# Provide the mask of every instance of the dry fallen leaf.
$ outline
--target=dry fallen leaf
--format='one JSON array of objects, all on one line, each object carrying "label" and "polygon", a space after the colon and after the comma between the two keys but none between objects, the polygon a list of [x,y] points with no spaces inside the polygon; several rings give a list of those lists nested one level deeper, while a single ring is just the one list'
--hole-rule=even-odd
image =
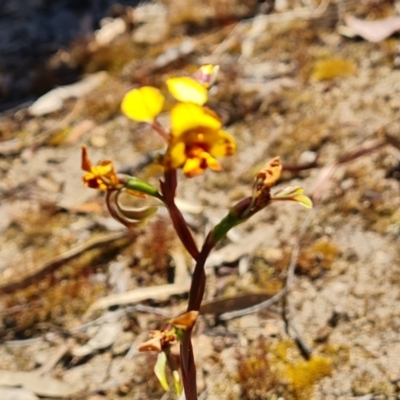
[{"label": "dry fallen leaf", "polygon": [[254,293],[242,294],[234,296],[223,298],[217,298],[210,301],[204,301],[200,309],[200,314],[212,314],[216,315],[239,310],[247,308],[253,306],[262,302],[272,297],[272,294],[267,292],[263,293]]},{"label": "dry fallen leaf", "polygon": [[376,43],[381,41],[389,37],[394,33],[400,29],[400,17],[396,16],[388,17],[383,19],[372,21],[366,21],[358,19],[350,15],[346,15],[345,18],[346,25],[353,30],[356,34],[360,36],[367,41]]}]

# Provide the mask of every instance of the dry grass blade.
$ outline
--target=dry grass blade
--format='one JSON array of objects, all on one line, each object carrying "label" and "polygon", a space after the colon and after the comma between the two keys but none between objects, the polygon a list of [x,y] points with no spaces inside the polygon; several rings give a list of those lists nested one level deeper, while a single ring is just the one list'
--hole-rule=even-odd
[{"label": "dry grass blade", "polygon": [[177,284],[170,284],[136,289],[128,292],[115,294],[102,298],[93,303],[83,317],[87,319],[94,311],[103,309],[114,306],[121,306],[138,303],[139,302],[150,299],[155,300],[161,300],[173,295],[179,295],[188,292],[190,286],[190,282]]}]

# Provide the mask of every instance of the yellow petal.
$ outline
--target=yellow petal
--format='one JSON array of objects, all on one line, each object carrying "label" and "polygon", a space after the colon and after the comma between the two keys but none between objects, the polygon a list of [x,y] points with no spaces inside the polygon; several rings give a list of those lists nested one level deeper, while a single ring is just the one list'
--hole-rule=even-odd
[{"label": "yellow petal", "polygon": [[293,199],[296,203],[297,202],[305,207],[309,209],[311,209],[313,208],[313,204],[311,199],[308,196],[304,195],[298,195],[293,198]]},{"label": "yellow petal", "polygon": [[186,147],[185,143],[181,141],[177,141],[177,142],[171,144],[168,153],[167,151],[166,161],[167,167],[170,168],[174,169],[178,168],[184,164],[186,159],[185,148]]},{"label": "yellow petal", "polygon": [[98,176],[106,176],[112,172],[113,170],[114,169],[112,164],[110,162],[109,164],[92,166],[91,169],[92,173]]},{"label": "yellow petal", "polygon": [[215,171],[221,171],[222,169],[222,168],[218,161],[213,157],[209,154],[205,152],[204,151],[201,155],[201,156],[205,161],[207,165],[207,167]]},{"label": "yellow petal", "polygon": [[210,152],[214,157],[221,157],[228,156],[234,154],[236,149],[236,145],[235,141],[231,135],[224,131],[219,131],[215,141],[212,145]]},{"label": "yellow petal", "polygon": [[160,91],[156,88],[148,86],[145,86],[138,89],[134,89],[126,93],[122,101],[121,108],[122,112],[128,117],[139,122],[147,122],[151,123],[157,115],[161,112],[164,102],[164,98]]},{"label": "yellow petal", "polygon": [[168,89],[174,98],[179,101],[184,102],[188,102],[193,103],[199,105],[203,105],[207,102],[208,96],[208,92],[206,87],[200,83],[193,79],[188,77],[180,77],[176,78],[171,78],[166,81]]},{"label": "yellow petal", "polygon": [[304,189],[300,187],[294,186],[290,186],[286,188],[279,191],[271,196],[272,201],[273,200],[286,200],[293,201],[297,202],[307,208],[312,208],[313,206],[312,200],[307,196],[302,193],[304,193]]},{"label": "yellow petal", "polygon": [[107,189],[107,185],[97,176],[89,172],[90,173],[86,173],[83,177],[83,181],[84,185],[90,188],[97,189],[104,191],[108,190]]},{"label": "yellow petal", "polygon": [[288,198],[292,198],[296,196],[301,195],[304,193],[304,189],[302,187],[296,186],[288,186],[288,187],[281,189],[273,195],[273,196],[277,198],[281,198],[285,199]]},{"label": "yellow petal", "polygon": [[201,161],[201,159],[197,158],[191,158],[186,161],[186,162],[183,168],[183,173],[188,177],[193,177],[199,175],[203,173],[204,169],[200,167]]},{"label": "yellow petal", "polygon": [[212,130],[219,130],[222,124],[217,115],[208,109],[194,104],[186,103],[180,103],[171,110],[171,127],[172,135],[176,137],[181,135],[186,132],[200,128],[204,128]]}]

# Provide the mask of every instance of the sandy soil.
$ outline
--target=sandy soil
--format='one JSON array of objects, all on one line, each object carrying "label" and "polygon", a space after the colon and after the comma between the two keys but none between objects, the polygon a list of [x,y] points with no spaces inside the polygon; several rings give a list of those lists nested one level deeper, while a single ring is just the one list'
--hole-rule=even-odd
[{"label": "sandy soil", "polygon": [[[95,36],[79,40],[48,57],[45,70],[60,72],[66,67],[78,73],[101,74],[92,89],[62,100],[60,109],[36,115],[24,105],[0,114],[0,198],[0,285],[1,295],[0,397],[14,399],[54,398],[107,399],[168,399],[153,374],[155,356],[136,352],[136,346],[147,339],[149,330],[160,328],[167,315],[178,315],[186,305],[185,290],[168,297],[159,293],[157,286],[185,280],[192,263],[175,236],[166,212],[161,211],[147,226],[129,234],[107,215],[101,195],[81,186],[80,146],[85,143],[93,160],[112,159],[121,171],[128,171],[157,185],[161,169],[149,161],[164,145],[148,127],[129,121],[118,111],[122,95],[133,85],[161,85],[166,77],[191,73],[204,62],[221,64],[220,78],[210,94],[210,106],[220,113],[238,144],[237,154],[223,161],[224,171],[179,181],[179,198],[185,201],[185,215],[200,244],[206,232],[225,215],[228,207],[250,193],[254,175],[267,159],[279,155],[286,169],[278,186],[299,185],[316,200],[312,212],[294,204],[274,204],[232,232],[209,259],[206,304],[218,298],[230,298],[243,307],[240,295],[258,293],[268,299],[285,285],[291,254],[301,238],[293,286],[285,304],[281,302],[255,313],[221,322],[219,315],[232,310],[232,303],[209,307],[198,323],[194,339],[201,399],[398,399],[400,395],[400,245],[399,150],[400,70],[396,68],[398,36],[375,43],[338,34],[343,9],[332,4],[320,15],[297,3],[284,14],[273,11],[271,20],[241,19],[252,11],[217,1],[194,4],[190,13],[177,13],[178,5],[160,3],[139,15],[140,24],[130,23],[131,10],[120,11],[126,27],[109,42],[100,44]],[[376,19],[395,14],[395,2],[340,2],[358,18]],[[154,286],[154,294],[140,304],[154,308],[141,308],[132,300],[129,305],[92,308],[103,297]],[[298,338],[312,353],[306,361],[294,339]],[[282,315],[290,311],[288,328]],[[16,377],[16,371],[30,373]]]}]

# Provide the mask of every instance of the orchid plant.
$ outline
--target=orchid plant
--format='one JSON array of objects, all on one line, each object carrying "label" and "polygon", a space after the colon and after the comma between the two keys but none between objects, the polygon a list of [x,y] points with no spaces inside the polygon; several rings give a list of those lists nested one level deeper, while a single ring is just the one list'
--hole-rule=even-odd
[{"label": "orchid plant", "polygon": [[[132,228],[143,225],[158,211],[156,205],[133,210],[122,207],[119,196],[123,193],[139,197],[151,196],[161,202],[168,210],[174,227],[184,246],[196,263],[193,273],[186,313],[169,321],[163,329],[150,332],[150,339],[139,346],[139,351],[154,351],[159,353],[154,371],[164,389],[169,390],[166,369],[167,365],[171,370],[177,395],[190,400],[197,400],[196,371],[191,336],[194,325],[198,316],[205,289],[206,277],[204,269],[207,258],[214,247],[234,227],[244,222],[274,201],[295,201],[308,208],[312,207],[311,200],[303,194],[303,189],[299,187],[289,187],[271,193],[271,189],[279,179],[282,168],[278,157],[268,161],[255,177],[251,194],[230,208],[225,216],[207,235],[200,250],[181,212],[175,203],[177,184],[177,170],[182,169],[184,177],[191,178],[201,175],[207,169],[219,172],[222,168],[217,159],[235,154],[236,146],[234,138],[223,129],[221,118],[212,110],[205,105],[208,100],[208,90],[215,82],[219,67],[214,65],[204,65],[191,77],[176,77],[168,79],[166,83],[169,92],[177,102],[170,111],[170,126],[168,130],[156,119],[163,110],[165,99],[160,90],[154,87],[147,86],[131,90],[124,96],[121,106],[122,112],[130,119],[148,124],[166,141],[166,150],[160,159],[164,173],[159,189],[138,178],[117,173],[112,162],[106,159],[93,165],[89,158],[86,148],[82,147],[82,168],[85,172],[83,179],[85,186],[106,192],[106,204],[111,215],[128,228]],[[180,361],[179,366],[171,355],[171,345],[180,343]]]}]

